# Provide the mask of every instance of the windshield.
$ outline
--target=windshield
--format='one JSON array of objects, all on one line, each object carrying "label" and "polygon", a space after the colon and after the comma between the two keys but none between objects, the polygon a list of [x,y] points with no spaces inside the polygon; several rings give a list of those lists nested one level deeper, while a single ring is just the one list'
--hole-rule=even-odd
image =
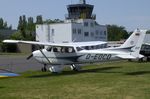
[{"label": "windshield", "polygon": [[46,49],[46,50],[50,52],[51,52],[52,48],[51,46]]},{"label": "windshield", "polygon": [[80,47],[76,47],[77,51],[80,51],[84,49]]}]

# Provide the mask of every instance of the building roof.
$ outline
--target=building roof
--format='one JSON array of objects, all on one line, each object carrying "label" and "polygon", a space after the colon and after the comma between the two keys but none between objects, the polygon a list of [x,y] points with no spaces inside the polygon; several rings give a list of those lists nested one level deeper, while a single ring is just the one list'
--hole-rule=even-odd
[{"label": "building roof", "polygon": [[5,39],[10,37],[13,33],[17,32],[17,30],[12,30],[4,29],[0,29],[0,35]]}]

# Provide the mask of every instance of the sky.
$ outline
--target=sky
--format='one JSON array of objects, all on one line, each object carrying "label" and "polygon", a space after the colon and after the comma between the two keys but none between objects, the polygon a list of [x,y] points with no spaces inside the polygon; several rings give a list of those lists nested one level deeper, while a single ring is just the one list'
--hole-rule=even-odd
[{"label": "sky", "polygon": [[[93,14],[96,14],[97,18],[96,20],[98,23],[103,25],[108,24],[115,24],[120,26],[124,26],[128,31],[132,31],[136,29],[136,28],[145,29],[150,29],[150,0],[86,0],[87,3],[90,4],[94,5],[94,9]],[[19,17],[19,16],[24,15],[28,16],[26,17],[31,17],[29,16],[36,18],[37,15],[42,15],[44,20],[47,19],[59,19],[64,20],[65,18],[65,14],[67,14],[67,12],[66,5],[71,4],[75,4],[79,2],[79,0],[0,0],[0,17],[2,17],[8,24],[9,26],[10,24],[14,27],[12,28],[16,28],[18,23]]]}]

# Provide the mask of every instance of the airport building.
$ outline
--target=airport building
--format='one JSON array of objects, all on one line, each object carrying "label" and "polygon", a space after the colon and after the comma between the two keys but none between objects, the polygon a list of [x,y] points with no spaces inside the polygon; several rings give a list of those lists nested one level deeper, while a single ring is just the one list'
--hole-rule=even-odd
[{"label": "airport building", "polygon": [[78,4],[73,4],[67,5],[68,14],[65,15],[65,19],[63,23],[48,24],[44,24],[36,25],[36,41],[45,42],[74,42],[91,41],[107,41],[107,29],[106,25],[101,25],[96,22],[96,16],[97,15],[93,14],[93,10],[94,6],[89,4],[88,3],[87,5],[85,0],[80,0]]},{"label": "airport building", "polygon": [[0,29],[0,33],[1,39],[6,39],[10,38],[11,35],[17,32],[17,30],[12,30],[4,29]]}]

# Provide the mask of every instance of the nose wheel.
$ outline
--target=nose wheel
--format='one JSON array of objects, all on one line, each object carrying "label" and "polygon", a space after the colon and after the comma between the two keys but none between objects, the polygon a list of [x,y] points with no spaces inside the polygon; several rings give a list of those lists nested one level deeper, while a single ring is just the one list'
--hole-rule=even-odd
[{"label": "nose wheel", "polygon": [[44,64],[44,68],[43,66],[41,69],[42,72],[46,72],[47,70],[46,66],[47,67],[48,66]]}]

